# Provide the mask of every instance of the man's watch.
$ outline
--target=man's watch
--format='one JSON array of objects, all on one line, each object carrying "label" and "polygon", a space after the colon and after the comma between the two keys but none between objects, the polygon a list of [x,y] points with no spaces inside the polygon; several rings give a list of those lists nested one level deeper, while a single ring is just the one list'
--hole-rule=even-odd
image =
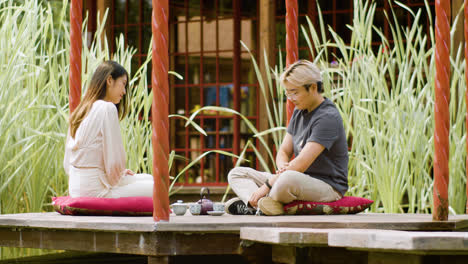
[{"label": "man's watch", "polygon": [[270,189],[272,189],[272,187],[269,182],[269,180],[268,178],[265,182],[265,185]]}]

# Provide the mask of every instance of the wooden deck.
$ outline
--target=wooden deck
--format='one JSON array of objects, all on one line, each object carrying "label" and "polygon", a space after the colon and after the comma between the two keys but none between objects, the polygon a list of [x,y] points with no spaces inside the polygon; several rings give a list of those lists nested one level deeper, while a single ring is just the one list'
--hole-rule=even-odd
[{"label": "wooden deck", "polygon": [[432,221],[432,216],[425,214],[383,214],[373,213],[350,215],[328,215],[306,216],[236,216],[225,214],[221,216],[192,216],[188,213],[184,216],[171,215],[169,222],[154,223],[152,217],[126,217],[84,216],[67,216],[52,212],[50,213],[35,213],[0,215],[0,227],[38,228],[51,229],[82,230],[91,230],[117,232],[152,232],[156,231],[167,232],[234,232],[238,233],[241,227],[289,227],[312,228],[343,228],[366,229],[402,230],[415,231],[451,231],[468,230],[468,215],[450,216],[448,221]]},{"label": "wooden deck", "polygon": [[[357,230],[363,229],[376,231],[383,230],[415,231],[448,231],[443,233],[468,230],[468,215],[452,216],[445,222],[432,221],[432,215],[404,214],[376,214],[301,216],[234,216],[226,214],[222,216],[171,216],[170,221],[154,224],[152,217],[121,217],[65,216],[55,213],[30,213],[22,214],[0,215],[0,246],[56,249],[95,252],[119,253],[151,256],[151,263],[168,262],[168,256],[201,255],[251,255],[271,257],[275,247],[270,245],[289,246],[296,248],[310,246],[331,247],[324,242],[330,242],[329,230],[342,230],[341,236],[348,234],[348,229]],[[360,251],[366,246],[375,251],[379,248],[373,248],[375,235],[356,230],[354,237],[360,237]],[[279,231],[288,233],[290,237],[296,235],[296,243],[275,242],[268,241],[268,237]],[[457,254],[464,254],[464,244],[468,250],[468,236],[458,238]],[[354,238],[347,236],[347,244],[336,244],[343,250],[351,247]],[[406,234],[405,239],[414,239]],[[267,240],[262,241],[262,233]],[[247,235],[241,236],[241,230]],[[379,242],[385,244],[385,238]],[[398,236],[390,232],[393,237]]]}]

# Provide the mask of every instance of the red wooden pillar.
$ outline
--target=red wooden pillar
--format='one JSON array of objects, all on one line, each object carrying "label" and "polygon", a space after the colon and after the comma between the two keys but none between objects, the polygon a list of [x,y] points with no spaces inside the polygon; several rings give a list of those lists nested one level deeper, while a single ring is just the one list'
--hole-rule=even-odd
[{"label": "red wooden pillar", "polygon": [[[297,0],[285,0],[286,8],[286,52],[287,50],[286,59],[286,64],[287,66],[293,63],[298,60],[298,5]],[[294,105],[288,98],[287,103],[287,124],[288,124],[294,110]]]},{"label": "red wooden pillar", "polygon": [[80,102],[81,96],[81,61],[82,39],[82,0],[72,0],[70,8],[70,62],[69,85],[69,108],[71,114]]},{"label": "red wooden pillar", "polygon": [[[467,88],[468,88],[468,39],[468,0],[464,0],[464,14],[465,18],[464,23],[465,48],[465,80]],[[465,94],[465,99],[467,107],[466,122],[466,128],[468,131],[468,89],[466,89]],[[466,171],[467,183],[468,183],[468,157],[467,155],[466,161],[466,167],[465,165]],[[468,215],[468,184],[467,184],[466,189],[467,200],[466,207],[466,212]],[[466,143],[467,153],[468,155],[468,137],[466,137]]]},{"label": "red wooden pillar", "polygon": [[433,220],[437,220],[441,221],[448,220],[448,205],[449,161],[449,133],[450,117],[449,113],[450,91],[450,24],[449,24],[451,12],[450,1],[444,0],[435,0],[436,22],[436,26],[435,30],[436,36],[436,51],[435,55],[436,59],[435,90],[435,111],[434,158],[434,177],[433,198],[434,202],[433,215]]},{"label": "red wooden pillar", "polygon": [[[240,98],[241,76],[241,47],[240,43],[241,37],[241,1],[233,1],[234,22],[233,29],[233,37],[234,41],[233,46],[234,51],[233,64],[233,76],[234,88],[233,95],[234,109],[240,113]],[[233,138],[233,153],[239,156],[240,150],[240,145],[239,141],[240,133],[234,133]],[[238,115],[234,115],[234,131],[240,131],[240,119]],[[237,161],[237,159],[233,159],[234,165]]]},{"label": "red wooden pillar", "polygon": [[153,217],[156,222],[163,221],[169,221],[169,213],[170,215],[168,190],[169,184],[169,173],[168,169],[169,149],[169,115],[168,110],[169,94],[168,71],[169,64],[168,43],[168,21],[169,9],[168,0],[152,0],[153,9],[152,12],[152,33],[153,37],[152,48],[152,79],[153,100],[151,113],[152,117],[153,176],[154,178],[153,197],[153,204],[154,206]]}]

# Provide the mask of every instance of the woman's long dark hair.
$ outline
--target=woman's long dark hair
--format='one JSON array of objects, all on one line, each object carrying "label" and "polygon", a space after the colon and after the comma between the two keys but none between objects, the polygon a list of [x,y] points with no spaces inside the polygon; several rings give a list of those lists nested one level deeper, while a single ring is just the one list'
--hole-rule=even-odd
[{"label": "woman's long dark hair", "polygon": [[128,102],[128,94],[129,96],[128,87],[128,74],[124,67],[114,61],[105,61],[98,66],[92,77],[87,91],[82,100],[70,117],[70,133],[73,139],[79,126],[88,113],[95,101],[105,98],[107,86],[107,80],[110,75],[114,80],[126,74],[127,80],[126,88],[127,92],[116,106],[118,110],[119,118],[121,120],[126,116],[129,107]]}]

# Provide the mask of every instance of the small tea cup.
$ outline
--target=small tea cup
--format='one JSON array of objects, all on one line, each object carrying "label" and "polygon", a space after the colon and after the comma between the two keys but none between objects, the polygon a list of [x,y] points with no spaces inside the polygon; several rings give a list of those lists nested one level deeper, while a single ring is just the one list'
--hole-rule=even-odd
[{"label": "small tea cup", "polygon": [[189,209],[191,214],[194,215],[200,215],[201,211],[201,204],[199,203],[191,203]]},{"label": "small tea cup", "polygon": [[216,212],[224,211],[224,203],[218,202],[216,203],[214,203],[213,206],[213,211],[218,211]]},{"label": "small tea cup", "polygon": [[183,203],[183,201],[182,200],[178,200],[176,203],[172,204],[172,210],[177,216],[181,216],[185,214],[187,210],[187,205]]}]

